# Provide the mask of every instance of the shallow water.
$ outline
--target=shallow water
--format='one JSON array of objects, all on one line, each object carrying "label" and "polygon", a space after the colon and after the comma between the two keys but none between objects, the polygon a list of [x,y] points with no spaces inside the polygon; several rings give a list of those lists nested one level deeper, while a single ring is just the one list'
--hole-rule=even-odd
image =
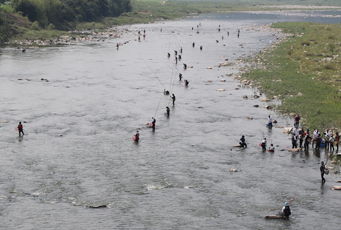
[{"label": "shallow water", "polygon": [[[289,16],[274,14],[224,14],[218,15],[202,15],[198,17],[155,24],[126,26],[119,29],[129,29],[120,38],[97,42],[90,42],[65,46],[30,49],[23,53],[12,48],[5,48],[0,51],[1,133],[0,217],[2,229],[116,229],[233,229],[315,229],[327,225],[329,229],[338,229],[340,192],[329,189],[339,180],[339,175],[330,174],[326,177],[327,183],[321,187],[318,162],[325,159],[325,151],[293,154],[279,149],[290,147],[291,142],[281,129],[268,130],[265,126],[269,112],[284,127],[293,120],[262,108],[266,104],[257,99],[242,100],[243,95],[250,96],[259,92],[249,88],[234,89],[241,83],[224,74],[238,74],[238,68],[216,66],[226,58],[232,61],[259,51],[280,35],[257,26],[273,22],[275,17],[282,21],[291,20]],[[296,193],[292,206],[293,214],[289,221],[264,220],[264,216],[277,213]],[[278,146],[276,153],[262,152],[258,146],[263,137]],[[241,135],[246,135],[248,149],[242,150],[230,147],[238,143]],[[25,136],[19,139],[14,128],[19,121],[24,121]],[[162,94],[165,87],[178,97],[173,108],[169,97]],[[174,61],[174,51],[183,48],[182,60],[176,65]],[[155,132],[143,125],[151,121],[151,117],[156,117],[156,128]],[[137,31],[146,29],[146,38],[137,43]],[[140,127],[140,142],[135,144],[131,138]],[[190,82],[187,88],[178,79],[179,72]],[[295,20],[314,20],[319,17],[296,16]],[[166,106],[170,106],[172,115],[168,118],[164,115]],[[108,208],[96,209],[85,207],[107,204]],[[116,50],[115,44],[130,41]],[[182,63],[193,67],[183,71]],[[237,29],[241,29],[241,36],[237,38]],[[195,32],[200,21],[199,34]],[[253,104],[258,104],[261,108],[254,108]],[[239,172],[228,172],[236,168]],[[216,89],[226,89],[218,93]],[[166,58],[169,51],[171,58]],[[221,32],[217,30],[220,24]]]}]

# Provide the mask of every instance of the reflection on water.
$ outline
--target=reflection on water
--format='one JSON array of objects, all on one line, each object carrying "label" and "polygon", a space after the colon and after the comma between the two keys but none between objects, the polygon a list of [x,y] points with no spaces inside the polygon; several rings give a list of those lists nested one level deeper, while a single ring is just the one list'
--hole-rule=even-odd
[{"label": "reflection on water", "polygon": [[[238,74],[238,66],[218,67],[219,63],[227,59],[231,62],[248,55],[250,51],[257,52],[274,40],[273,31],[255,26],[273,22],[276,14],[241,14],[204,15],[179,21],[172,21],[123,27],[129,29],[121,38],[111,39],[98,43],[94,42],[35,49],[29,48],[25,54],[10,48],[2,49],[0,66],[1,118],[0,128],[2,135],[1,141],[0,212],[5,229],[24,228],[59,228],[66,225],[70,228],[84,229],[137,228],[156,229],[173,228],[224,229],[228,228],[247,229],[258,229],[319,228],[328,223],[328,227],[336,229],[339,213],[338,192],[329,190],[339,176],[332,174],[326,176],[327,183],[320,188],[319,162],[325,158],[325,150],[302,153],[292,153],[285,151],[291,144],[290,138],[277,128],[269,130],[265,126],[269,113],[284,127],[293,120],[262,108],[266,104],[252,97],[258,91],[245,87],[237,87],[241,84],[226,74]],[[297,193],[292,205],[293,213],[291,221],[264,221],[263,216],[276,213]],[[258,145],[264,136],[277,147],[275,153],[262,152]],[[25,136],[19,140],[14,129],[19,121],[24,121]],[[248,148],[242,149],[230,147],[239,143],[240,135],[245,135]],[[163,94],[165,88],[176,95],[176,103],[173,107],[169,97]],[[145,126],[153,116],[157,120],[155,132]],[[174,50],[179,50],[183,47],[182,60],[175,64]],[[137,31],[146,29],[146,38],[137,42]],[[190,83],[187,88],[177,77],[180,72]],[[140,140],[138,144],[131,139],[138,128],[140,132]],[[85,206],[107,205],[108,209],[90,209]],[[166,106],[171,108],[170,117],[165,116]],[[115,44],[130,41],[117,50]],[[279,20],[290,20],[289,16],[281,15]],[[183,69],[183,62],[194,68]],[[243,99],[243,95],[249,95],[247,100]],[[318,221],[322,215],[325,221]],[[236,36],[240,28],[240,38]],[[168,60],[167,53],[172,54]]]}]

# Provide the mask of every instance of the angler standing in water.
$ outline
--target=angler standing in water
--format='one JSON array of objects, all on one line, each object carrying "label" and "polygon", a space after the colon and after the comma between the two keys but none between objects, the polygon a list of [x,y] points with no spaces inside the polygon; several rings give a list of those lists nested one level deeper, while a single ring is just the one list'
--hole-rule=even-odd
[{"label": "angler standing in water", "polygon": [[173,107],[174,105],[176,98],[174,94],[171,94],[173,95],[169,97],[171,97],[173,102]]},{"label": "angler standing in water", "polygon": [[170,113],[170,109],[167,105],[166,109],[167,117],[169,117]]},{"label": "angler standing in water", "polygon": [[24,135],[23,128],[23,126],[21,122],[20,121],[18,126],[17,126],[19,134],[20,137],[22,133],[23,136]]},{"label": "angler standing in water", "polygon": [[188,80],[184,80],[186,88],[188,86],[189,82]]},{"label": "angler standing in water", "polygon": [[325,171],[325,165],[323,161],[321,163],[320,170],[322,182],[323,183],[327,182],[326,181],[324,177]]},{"label": "angler standing in water", "polygon": [[155,130],[156,122],[156,120],[153,116],[152,118],[152,129]]},{"label": "angler standing in water", "polygon": [[272,128],[273,124],[272,125],[273,119],[272,120],[271,115],[269,115],[268,118],[268,127],[271,128]]},{"label": "angler standing in water", "polygon": [[179,73],[179,78],[180,82],[182,79],[182,75],[183,74]]},{"label": "angler standing in water", "polygon": [[267,142],[266,138],[265,137],[261,143],[262,150],[265,151],[266,150]]}]

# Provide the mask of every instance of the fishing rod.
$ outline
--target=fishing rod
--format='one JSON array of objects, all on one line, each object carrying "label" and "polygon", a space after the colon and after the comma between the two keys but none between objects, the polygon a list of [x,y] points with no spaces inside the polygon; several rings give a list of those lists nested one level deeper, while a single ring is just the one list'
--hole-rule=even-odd
[{"label": "fishing rod", "polygon": [[289,206],[291,204],[296,195],[296,193],[289,203]]}]

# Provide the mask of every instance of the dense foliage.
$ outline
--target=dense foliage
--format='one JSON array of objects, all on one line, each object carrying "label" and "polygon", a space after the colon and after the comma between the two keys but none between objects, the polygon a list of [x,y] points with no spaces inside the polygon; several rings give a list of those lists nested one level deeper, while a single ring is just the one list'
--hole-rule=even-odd
[{"label": "dense foliage", "polygon": [[104,17],[113,16],[118,16],[122,13],[131,11],[132,8],[130,0],[12,0],[12,6],[17,12],[21,12],[23,16],[27,16],[31,22],[37,21],[40,27],[45,28],[52,24],[58,29],[68,29],[72,28],[72,23],[77,22],[98,21]]}]

